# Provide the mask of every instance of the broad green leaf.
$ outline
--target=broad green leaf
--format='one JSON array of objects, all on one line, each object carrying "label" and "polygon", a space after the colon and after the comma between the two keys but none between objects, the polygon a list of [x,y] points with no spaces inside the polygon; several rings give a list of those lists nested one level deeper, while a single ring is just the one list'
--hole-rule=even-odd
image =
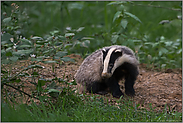
[{"label": "broad green leaf", "polygon": [[88,37],[84,37],[80,40],[90,40],[95,38]]},{"label": "broad green leaf", "polygon": [[26,39],[21,39],[21,40],[23,44],[32,45],[32,42],[30,40]]},{"label": "broad green leaf", "polygon": [[120,35],[112,35],[112,39],[111,40],[114,45],[116,43],[119,36]]},{"label": "broad green leaf", "polygon": [[165,48],[160,48],[159,51],[159,56],[163,55],[161,54],[165,54],[169,51]]},{"label": "broad green leaf", "polygon": [[4,46],[5,44],[5,46],[9,43],[11,43],[9,40],[7,41],[1,41],[1,45]]},{"label": "broad green leaf", "polygon": [[45,54],[52,52],[54,49],[48,49],[50,50],[46,50],[42,53]]},{"label": "broad green leaf", "polygon": [[18,50],[17,52],[13,52],[14,55],[16,55],[29,54],[33,52],[33,50],[31,49],[29,50]]},{"label": "broad green leaf", "polygon": [[56,53],[55,56],[62,57],[67,55],[67,52],[65,51],[60,51]]},{"label": "broad green leaf", "polygon": [[151,42],[146,42],[143,44],[148,45],[146,44],[153,45],[153,43]]},{"label": "broad green leaf", "polygon": [[131,13],[127,12],[125,12],[123,13],[133,18],[141,23],[142,23],[140,19],[136,16]]},{"label": "broad green leaf", "polygon": [[88,48],[90,44],[90,40],[86,40],[80,44],[82,45],[80,46]]},{"label": "broad green leaf", "polygon": [[36,44],[36,48],[41,48],[42,45],[38,44]]},{"label": "broad green leaf", "polygon": [[43,46],[44,43],[48,43],[50,41],[41,40],[43,41],[38,40],[37,42],[36,40],[36,44],[42,44]]},{"label": "broad green leaf", "polygon": [[[38,83],[38,85],[43,86],[44,86],[47,81],[45,80],[47,79],[39,78]],[[39,75],[39,74],[38,73],[38,75]]]},{"label": "broad green leaf", "polygon": [[182,49],[180,49],[177,51],[177,55],[178,54],[182,53]]},{"label": "broad green leaf", "polygon": [[20,45],[19,48],[31,48],[31,45]]},{"label": "broad green leaf", "polygon": [[30,65],[26,68],[24,69],[27,70],[33,68],[43,68],[43,66],[39,65]]},{"label": "broad green leaf", "polygon": [[62,36],[58,36],[58,39],[62,40],[66,40],[66,37]]},{"label": "broad green leaf", "polygon": [[18,59],[18,57],[14,56],[9,58],[11,59],[10,60],[14,62],[16,62]]},{"label": "broad green leaf", "polygon": [[72,33],[66,33],[65,36],[66,37],[74,36],[76,34]]},{"label": "broad green leaf", "polygon": [[133,42],[136,42],[141,43],[143,41],[141,40],[137,40],[133,39]]},{"label": "broad green leaf", "polygon": [[121,22],[121,26],[125,29],[127,27],[128,21],[126,19],[122,19]]},{"label": "broad green leaf", "polygon": [[6,17],[8,18],[4,18],[3,21],[5,23],[9,23],[11,21],[11,17]]},{"label": "broad green leaf", "polygon": [[162,68],[166,67],[166,64],[162,64],[161,67]]},{"label": "broad green leaf", "polygon": [[8,33],[4,33],[6,34],[2,34],[1,37],[1,41],[10,41],[10,38],[14,37],[10,34]]},{"label": "broad green leaf", "polygon": [[64,57],[59,59],[66,62],[68,61],[75,62],[75,60],[70,58],[71,57]]},{"label": "broad green leaf", "polygon": [[59,63],[56,61],[42,61],[42,63]]},{"label": "broad green leaf", "polygon": [[122,11],[117,11],[114,16],[113,21],[113,22],[122,15],[121,12]]},{"label": "broad green leaf", "polygon": [[2,59],[1,62],[1,64],[9,64],[10,62],[10,60],[8,59]]},{"label": "broad green leaf", "polygon": [[56,92],[60,93],[61,92],[55,89],[50,89],[48,90],[49,94],[51,92]]},{"label": "broad green leaf", "polygon": [[166,46],[170,46],[174,43],[171,41],[167,41],[163,43],[167,44],[166,45]]},{"label": "broad green leaf", "polygon": [[51,31],[50,34],[54,36],[56,34],[60,32],[57,30],[53,31]]},{"label": "broad green leaf", "polygon": [[42,58],[35,58],[31,57],[31,61],[42,61],[44,59]]},{"label": "broad green leaf", "polygon": [[165,48],[161,48],[160,51],[164,52],[162,53],[167,53],[169,51]]},{"label": "broad green leaf", "polygon": [[12,56],[12,52],[6,52],[6,55],[7,57]]},{"label": "broad green leaf", "polygon": [[30,39],[37,40],[43,40],[43,38],[41,37],[35,36]]},{"label": "broad green leaf", "polygon": [[81,27],[77,29],[77,32],[83,31],[82,30],[86,27]]}]

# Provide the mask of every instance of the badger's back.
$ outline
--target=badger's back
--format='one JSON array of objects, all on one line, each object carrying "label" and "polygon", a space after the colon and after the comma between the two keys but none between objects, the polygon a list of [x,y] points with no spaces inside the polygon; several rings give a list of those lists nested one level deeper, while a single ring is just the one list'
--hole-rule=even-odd
[{"label": "badger's back", "polygon": [[101,81],[101,75],[103,68],[103,64],[102,60],[103,60],[102,56],[102,52],[100,49],[96,51],[87,57],[85,59],[80,66],[77,72],[74,77],[77,83],[79,83],[83,85],[84,85],[90,82],[97,81]]}]

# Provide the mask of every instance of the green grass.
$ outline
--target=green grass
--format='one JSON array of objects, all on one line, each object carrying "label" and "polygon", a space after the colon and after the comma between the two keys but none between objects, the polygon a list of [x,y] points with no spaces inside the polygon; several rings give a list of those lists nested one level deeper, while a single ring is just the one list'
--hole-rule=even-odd
[{"label": "green grass", "polygon": [[[1,121],[3,122],[7,121],[8,122],[14,121],[12,122],[22,122],[20,121],[29,122],[29,121],[36,122],[34,121],[41,122],[94,122],[148,122],[181,122],[182,120],[182,113],[177,112],[173,112],[173,111],[168,113],[165,111],[160,113],[156,113],[153,109],[149,111],[143,109],[138,109],[139,105],[133,106],[133,102],[130,100],[123,100],[117,101],[120,102],[117,108],[117,106],[110,105],[110,103],[106,104],[104,100],[104,98],[97,99],[96,96],[88,96],[87,99],[83,97],[81,99],[79,96],[73,95],[74,98],[69,98],[69,96],[65,96],[59,99],[62,99],[62,101],[58,99],[57,101],[53,103],[43,102],[38,105],[37,106],[34,102],[30,105],[20,104],[13,107],[8,104],[4,103],[1,104],[2,110],[1,117]],[[76,101],[76,102],[71,105],[72,101]],[[63,103],[64,101],[65,99],[65,103]]]}]

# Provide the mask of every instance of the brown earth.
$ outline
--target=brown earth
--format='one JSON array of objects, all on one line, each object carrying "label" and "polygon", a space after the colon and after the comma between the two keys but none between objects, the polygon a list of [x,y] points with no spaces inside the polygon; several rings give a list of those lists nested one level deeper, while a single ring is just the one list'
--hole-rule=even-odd
[{"label": "brown earth", "polygon": [[[131,98],[136,104],[140,104],[139,108],[144,108],[148,109],[151,102],[152,106],[152,107],[156,107],[155,110],[158,111],[162,111],[165,107],[165,105],[169,106],[171,111],[172,110],[182,112],[182,69],[177,69],[175,70],[169,69],[159,72],[153,70],[149,70],[147,69],[145,64],[141,64],[140,67],[140,73],[138,77],[134,86],[134,88],[136,92],[135,97]],[[52,66],[53,64],[48,64],[38,63],[43,66],[44,66],[44,69],[40,69],[39,72],[45,79],[59,77],[57,78],[62,78],[64,77],[69,82],[73,81],[73,77],[83,60],[80,55],[71,54],[73,55],[69,55],[69,57],[75,59],[76,62],[63,62],[62,65],[56,64],[54,64],[55,66],[55,71],[53,74],[52,70]],[[16,63],[12,70],[15,74],[16,73],[20,70],[18,68],[23,65],[24,66],[29,66],[31,62],[28,60],[24,61],[22,61],[18,63]],[[24,91],[30,94],[32,90],[33,92],[36,88],[29,83],[27,79],[23,79],[24,84],[25,86]],[[106,97],[110,100],[115,101],[111,96],[111,94],[107,94],[105,95],[101,95]],[[122,81],[119,83],[122,90],[124,93],[124,82]],[[26,102],[30,99],[28,98],[22,102]],[[125,94],[124,98],[128,98]],[[58,86],[60,85],[59,83]]]}]

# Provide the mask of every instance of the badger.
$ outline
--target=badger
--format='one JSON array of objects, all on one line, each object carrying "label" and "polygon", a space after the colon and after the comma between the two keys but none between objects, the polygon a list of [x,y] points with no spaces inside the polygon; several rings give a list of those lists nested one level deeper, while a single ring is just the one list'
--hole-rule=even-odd
[{"label": "badger", "polygon": [[136,79],[139,73],[139,66],[138,68],[139,63],[133,51],[129,48],[125,46],[115,45],[111,45],[113,46],[107,46],[97,50],[87,57],[86,57],[82,63],[74,76],[75,79],[80,93],[86,91],[90,93],[97,93],[106,92],[107,88],[112,94],[112,96],[118,98],[124,95],[120,89],[119,82],[123,77],[125,80],[125,91],[126,95],[133,96],[134,96],[135,92],[134,88],[133,87]]}]

